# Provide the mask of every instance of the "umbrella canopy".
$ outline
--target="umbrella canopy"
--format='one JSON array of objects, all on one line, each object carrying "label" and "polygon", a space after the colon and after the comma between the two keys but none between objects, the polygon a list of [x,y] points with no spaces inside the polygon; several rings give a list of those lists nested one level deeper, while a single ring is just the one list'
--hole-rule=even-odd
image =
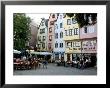
[{"label": "umbrella canopy", "polygon": [[41,53],[37,52],[31,52],[29,53],[39,55]]},{"label": "umbrella canopy", "polygon": [[40,52],[40,55],[53,55],[51,53],[47,52]]},{"label": "umbrella canopy", "polygon": [[30,52],[31,54],[42,55],[53,55],[51,53],[47,52]]},{"label": "umbrella canopy", "polygon": [[13,53],[20,54],[21,52],[17,50],[13,50]]}]

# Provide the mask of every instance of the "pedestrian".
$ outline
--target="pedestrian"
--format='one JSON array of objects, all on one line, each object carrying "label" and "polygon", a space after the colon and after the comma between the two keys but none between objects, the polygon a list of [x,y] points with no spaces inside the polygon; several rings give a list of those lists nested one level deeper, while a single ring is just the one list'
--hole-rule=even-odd
[{"label": "pedestrian", "polygon": [[47,70],[47,66],[48,62],[45,60],[43,60],[43,64],[42,62],[43,66],[43,68],[46,68]]}]

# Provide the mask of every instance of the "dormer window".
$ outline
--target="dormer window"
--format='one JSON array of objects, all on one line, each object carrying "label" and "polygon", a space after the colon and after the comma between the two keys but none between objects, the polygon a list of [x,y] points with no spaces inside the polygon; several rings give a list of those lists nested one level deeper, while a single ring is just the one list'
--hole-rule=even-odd
[{"label": "dormer window", "polygon": [[52,18],[55,18],[55,14],[54,15],[53,13]]}]

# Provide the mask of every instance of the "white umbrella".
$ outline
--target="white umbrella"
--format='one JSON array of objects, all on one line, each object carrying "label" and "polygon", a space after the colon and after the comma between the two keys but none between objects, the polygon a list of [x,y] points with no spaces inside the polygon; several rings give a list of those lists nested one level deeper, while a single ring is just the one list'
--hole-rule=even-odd
[{"label": "white umbrella", "polygon": [[40,55],[52,55],[52,53],[46,52],[40,52]]},{"label": "white umbrella", "polygon": [[17,50],[13,50],[13,53],[20,54],[21,52]]},{"label": "white umbrella", "polygon": [[41,53],[37,52],[29,52],[32,54],[36,54],[37,55]]}]

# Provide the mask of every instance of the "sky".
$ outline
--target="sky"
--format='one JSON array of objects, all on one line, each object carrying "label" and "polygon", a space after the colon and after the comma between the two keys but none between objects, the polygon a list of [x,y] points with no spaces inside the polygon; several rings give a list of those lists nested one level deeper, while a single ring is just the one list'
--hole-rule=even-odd
[{"label": "sky", "polygon": [[26,13],[26,16],[28,16],[32,19],[33,19],[34,22],[39,25],[41,21],[41,18],[49,19],[49,15],[51,14],[40,14],[30,13]]}]

